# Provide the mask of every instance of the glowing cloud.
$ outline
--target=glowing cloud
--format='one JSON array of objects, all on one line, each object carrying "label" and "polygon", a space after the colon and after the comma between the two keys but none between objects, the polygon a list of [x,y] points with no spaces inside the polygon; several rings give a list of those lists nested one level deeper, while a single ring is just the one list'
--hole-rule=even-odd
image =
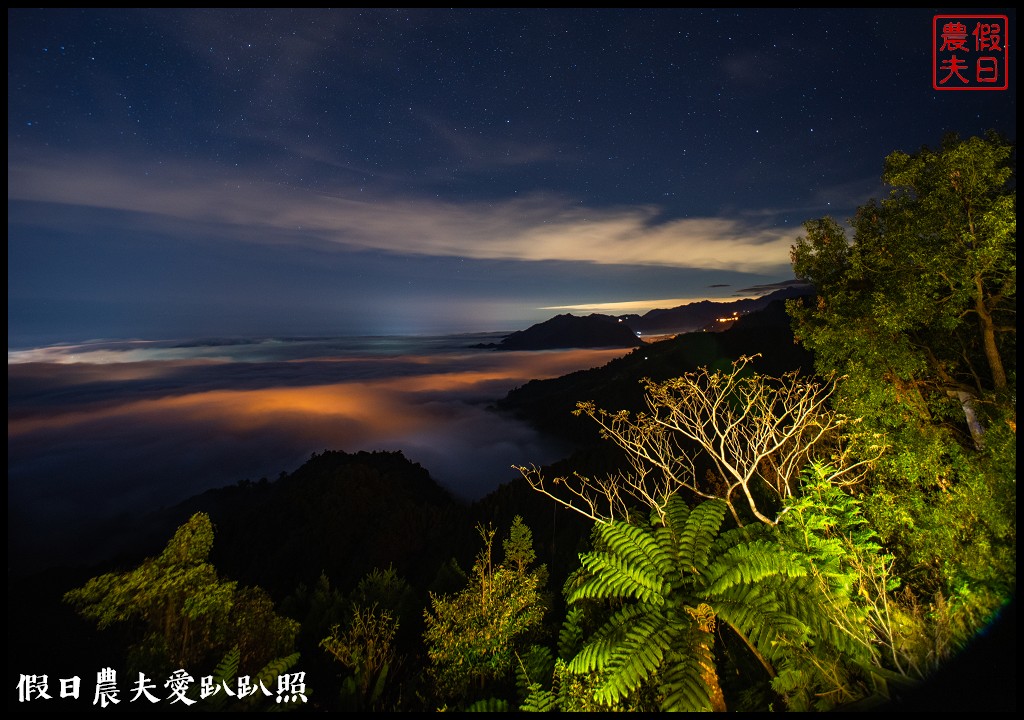
[{"label": "glowing cloud", "polygon": [[540,310],[562,311],[588,313],[599,313],[616,315],[633,313],[640,314],[656,309],[667,309],[707,300],[715,302],[729,302],[740,299],[756,298],[756,294],[747,296],[731,296],[725,299],[718,296],[708,296],[643,300],[596,303],[544,307]]},{"label": "glowing cloud", "polygon": [[558,261],[762,272],[788,268],[791,230],[762,227],[727,218],[690,218],[659,221],[659,209],[653,205],[589,209],[562,197],[539,195],[495,203],[457,203],[397,197],[352,199],[344,188],[330,194],[254,181],[213,166],[194,169],[164,165],[150,176],[103,158],[83,158],[70,162],[22,161],[16,158],[9,163],[9,199],[102,208],[141,214],[136,220],[145,223],[147,217],[199,223],[249,242],[304,243],[405,254],[535,261]]}]

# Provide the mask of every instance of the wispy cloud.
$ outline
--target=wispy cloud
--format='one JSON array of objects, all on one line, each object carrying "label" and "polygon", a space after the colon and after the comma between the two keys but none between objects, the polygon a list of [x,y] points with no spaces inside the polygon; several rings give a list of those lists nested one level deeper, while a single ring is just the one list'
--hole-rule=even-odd
[{"label": "wispy cloud", "polygon": [[[690,297],[651,299],[571,305],[553,306],[541,308],[545,310],[593,313],[617,314],[638,313],[645,313],[651,310],[673,308],[693,303],[707,300],[717,302],[731,302],[739,298],[732,296],[725,298],[718,296],[694,296]],[[745,298],[756,298],[760,293],[741,296]]]},{"label": "wispy cloud", "polygon": [[560,148],[549,142],[527,142],[507,137],[490,136],[482,133],[461,130],[449,122],[445,121],[423,109],[419,114],[426,122],[434,136],[442,142],[455,156],[460,164],[471,169],[491,168],[507,166],[528,165],[546,162],[558,155]]},{"label": "wispy cloud", "polygon": [[215,226],[255,242],[315,242],[322,245],[402,254],[535,261],[557,261],[777,273],[788,266],[792,229],[753,224],[746,220],[714,217],[661,220],[659,208],[653,205],[591,208],[560,196],[541,194],[499,202],[456,202],[406,197],[361,197],[356,189],[340,188],[334,193],[316,193],[300,188],[259,182],[217,166],[191,167],[163,164],[147,175],[139,166],[97,157],[62,159],[14,158],[9,162],[9,199],[128,211],[164,221],[169,218]]}]

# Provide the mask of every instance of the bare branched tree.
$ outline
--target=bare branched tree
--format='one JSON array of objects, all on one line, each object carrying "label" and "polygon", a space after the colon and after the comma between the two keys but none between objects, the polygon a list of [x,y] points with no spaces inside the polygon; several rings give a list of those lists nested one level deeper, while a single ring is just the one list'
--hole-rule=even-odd
[{"label": "bare branched tree", "polygon": [[[800,471],[812,459],[821,458],[837,469],[831,480],[838,483],[855,483],[872,459],[851,462],[837,432],[851,422],[826,406],[835,388],[833,379],[819,383],[792,372],[777,378],[753,373],[748,367],[755,356],[739,358],[728,373],[703,369],[663,382],[645,381],[647,411],[633,414],[627,411],[608,412],[587,401],[578,404],[575,414],[586,414],[600,425],[602,436],[625,450],[630,470],[598,480],[577,475],[547,481],[537,467],[517,467],[533,488],[592,520],[602,522],[624,517],[639,504],[661,513],[669,496],[684,489],[704,498],[725,500],[736,522],[742,524],[736,503],[745,501],[751,513],[760,521],[774,526],[779,520],[770,516],[769,505],[777,507],[797,490]],[[714,470],[698,478],[698,458],[705,456]]]}]

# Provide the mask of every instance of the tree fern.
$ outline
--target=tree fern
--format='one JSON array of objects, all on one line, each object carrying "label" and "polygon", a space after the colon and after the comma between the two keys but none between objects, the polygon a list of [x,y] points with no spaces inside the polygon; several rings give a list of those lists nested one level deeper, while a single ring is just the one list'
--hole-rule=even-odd
[{"label": "tree fern", "polygon": [[[713,649],[716,631],[732,630],[771,677],[795,650],[818,652],[817,660],[846,668],[838,659],[849,647],[849,639],[828,625],[828,600],[821,585],[810,574],[810,556],[778,541],[772,529],[763,526],[721,531],[727,509],[722,501],[711,500],[688,510],[678,497],[671,497],[661,513],[654,513],[647,526],[610,522],[595,526],[595,545],[601,550],[581,555],[582,575],[566,595],[571,606],[600,599],[617,605],[568,664],[569,671],[598,677],[593,696],[597,702],[622,705],[646,689],[654,691],[660,710],[724,709]],[[787,692],[799,681],[787,667],[787,677],[777,685]],[[803,675],[801,688],[813,690],[819,678]],[[832,677],[844,679],[838,668]]]},{"label": "tree fern", "polygon": [[709,693],[710,688],[706,678],[708,669],[714,667],[714,662],[711,644],[707,642],[707,634],[692,626],[689,632],[680,638],[676,655],[671,658],[672,662],[666,664],[661,675],[660,689],[661,695],[660,707],[661,711],[686,712],[703,711],[712,707],[713,701]]}]

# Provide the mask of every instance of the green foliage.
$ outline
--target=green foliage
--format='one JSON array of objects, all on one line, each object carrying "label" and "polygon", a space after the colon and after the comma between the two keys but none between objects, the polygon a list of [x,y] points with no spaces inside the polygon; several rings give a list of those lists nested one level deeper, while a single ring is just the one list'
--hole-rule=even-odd
[{"label": "green foliage", "polygon": [[321,646],[351,673],[343,682],[342,703],[345,710],[380,710],[383,695],[391,672],[396,661],[395,637],[400,623],[390,612],[374,605],[368,608],[355,607],[347,630],[343,634],[337,625],[333,626],[329,635],[321,641]]},{"label": "green foliage", "polygon": [[926,388],[965,386],[976,391],[1006,387],[1005,361],[1012,356],[1015,338],[1015,191],[1010,146],[994,136],[964,140],[949,136],[938,151],[925,148],[915,155],[895,152],[886,159],[883,181],[893,187],[890,198],[862,206],[853,221],[855,231],[852,244],[847,244],[844,231],[829,218],[806,223],[807,237],[798,239],[792,254],[795,274],[814,283],[819,293],[817,307],[802,312],[796,305],[799,336],[831,366],[853,358],[877,369],[887,369],[903,382]]},{"label": "green foliage", "polygon": [[[824,600],[818,613],[805,617],[811,637],[821,638],[816,643],[793,644],[781,663],[772,687],[785,696],[789,708],[798,710],[825,709],[886,692],[885,678],[910,681],[896,656],[906,630],[898,619],[904,614],[892,594],[899,586],[899,579],[890,573],[892,557],[883,553],[877,536],[864,519],[859,501],[829,480],[835,470],[821,463],[813,463],[802,472],[801,495],[789,499],[776,533],[779,543],[805,557],[808,582],[818,588]],[[821,688],[816,695],[807,691],[812,687]]]},{"label": "green foliage", "polygon": [[581,555],[582,570],[567,598],[571,604],[602,598],[611,604],[604,620],[568,665],[568,670],[580,677],[596,677],[592,700],[602,704],[621,707],[645,703],[645,695],[655,700],[657,709],[694,711],[726,708],[715,651],[715,629],[731,630],[763,668],[762,681],[777,675],[775,667],[794,668],[788,685],[780,682],[777,689],[784,697],[827,691],[826,679],[815,673],[801,672],[792,659],[793,651],[814,647],[836,664],[849,664],[861,649],[829,629],[835,607],[826,588],[812,579],[812,557],[778,540],[777,531],[763,525],[725,531],[722,527],[728,510],[722,501],[705,501],[690,511],[678,496],[671,497],[664,511],[664,522],[656,512],[645,526],[612,522],[595,525],[595,551]]},{"label": "green foliage", "polygon": [[[235,684],[241,655],[238,647],[236,646],[228,651],[214,669],[212,675],[213,685],[219,687],[223,685],[230,687]],[[205,699],[203,709],[212,712],[224,712],[227,708],[229,695],[224,692],[218,692]],[[192,686],[188,694],[191,700],[199,701],[200,690],[199,686]]]},{"label": "green foliage", "polygon": [[[781,539],[797,548],[810,559],[814,573],[835,597],[851,598],[858,573],[846,563],[854,547],[858,552],[881,553],[882,549],[875,532],[868,524],[861,510],[862,502],[827,480],[832,469],[821,463],[813,463],[802,472],[801,494],[788,500],[780,528]],[[894,578],[886,589],[895,590],[900,583]],[[880,562],[891,560],[890,556],[878,554]]]},{"label": "green foliage", "polygon": [[557,696],[552,691],[544,690],[540,684],[534,684],[529,687],[531,691],[520,707],[520,712],[555,712],[559,709]]},{"label": "green foliage", "polygon": [[[911,609],[900,606],[892,595],[900,582],[890,574],[890,563],[862,515],[859,502],[834,483],[835,468],[816,463],[802,472],[801,494],[789,498],[778,524],[724,530],[727,509],[722,501],[705,501],[691,510],[675,495],[644,524],[600,523],[594,527],[594,550],[581,556],[581,568],[565,587],[570,607],[560,635],[563,656],[571,661],[557,660],[551,689],[534,683],[527,703],[532,709],[553,702],[561,710],[691,710],[726,709],[726,683],[738,710],[763,710],[774,701],[794,710],[826,710],[875,697],[886,697],[891,683],[908,684],[919,678],[920,649],[910,648],[919,630]],[[586,616],[597,618],[595,629],[585,633]]]},{"label": "green foliage", "polygon": [[506,563],[514,565],[517,572],[524,573],[528,567],[533,565],[536,560],[536,554],[533,547],[532,531],[525,524],[520,516],[515,516],[508,538],[503,541],[503,548]]},{"label": "green foliage", "polygon": [[584,632],[582,625],[584,612],[580,607],[569,607],[559,633],[558,642],[558,651],[559,657],[568,658],[575,656],[583,643]]},{"label": "green foliage", "polygon": [[259,586],[237,588],[229,617],[229,629],[226,636],[240,647],[242,668],[256,667],[272,658],[291,655],[299,629],[299,623],[277,613],[272,598]]},{"label": "green foliage", "polygon": [[475,702],[469,705],[465,710],[467,712],[484,712],[488,713],[505,712],[509,712],[510,708],[508,701],[503,699],[495,698],[487,698]]},{"label": "green foliage", "polygon": [[452,596],[430,595],[431,608],[424,613],[425,624],[424,640],[427,644],[431,678],[439,699],[464,701],[472,695],[480,695],[489,687],[500,689],[513,683],[517,655],[528,648],[540,629],[545,609],[541,599],[541,585],[546,573],[543,566],[531,570],[526,563],[534,557],[529,531],[518,516],[513,523],[513,531],[505,542],[506,556],[503,563],[495,564],[492,555],[495,529],[478,527],[484,546],[477,558],[468,586]]},{"label": "green foliage", "polygon": [[162,673],[172,668],[187,668],[197,673],[234,646],[238,646],[242,667],[253,669],[273,658],[289,654],[293,649],[299,623],[276,614],[270,597],[260,588],[239,588],[235,582],[221,580],[207,558],[213,544],[213,527],[207,514],[197,513],[181,526],[158,557],[145,560],[138,568],[125,573],[111,573],[92,578],[82,587],[66,592],[64,600],[75,607],[83,617],[95,621],[100,629],[129,622],[143,630],[129,650],[129,667]]},{"label": "green foliage", "polygon": [[[362,578],[348,595],[332,588],[326,576],[322,575],[313,590],[301,584],[290,600],[299,614],[308,617],[303,626],[303,634],[319,633],[315,643],[325,659],[329,657],[343,667],[340,677],[340,708],[346,711],[397,711],[402,700],[401,684],[405,681],[402,673],[407,669],[407,657],[402,635],[409,636],[408,630],[400,619],[419,612],[411,586],[392,566],[385,569],[375,568]],[[320,671],[333,674],[336,666],[325,666]],[[323,624],[328,617],[331,621],[327,627]],[[411,636],[418,643],[418,632]]]},{"label": "green foliage", "polygon": [[534,645],[517,658],[518,664],[516,670],[516,681],[519,698],[527,698],[532,694],[532,689],[540,686],[541,682],[551,677],[554,665],[554,658],[550,649],[539,645]]},{"label": "green foliage", "polygon": [[[272,701],[262,692],[255,692],[243,698],[234,697],[222,689],[237,686],[239,664],[241,656],[237,645],[227,652],[212,672],[212,686],[216,690],[205,698],[201,697],[201,688],[198,684],[191,686],[187,695],[191,699],[202,704],[196,707],[207,712],[244,712],[271,711],[289,709],[289,705],[282,705],[276,698]],[[249,680],[254,687],[273,689],[279,676],[285,674],[297,664],[300,656],[297,652],[288,656],[273,659]],[[306,685],[303,694],[307,697],[311,695],[311,689]]]},{"label": "green foliage", "polygon": [[854,454],[868,455],[865,439],[889,448],[859,492],[864,513],[894,557],[900,573],[919,597],[969,602],[981,624],[1015,591],[1015,378],[1016,204],[1014,147],[992,134],[965,140],[948,136],[938,149],[923,148],[915,154],[895,152],[886,159],[883,180],[893,188],[888,198],[863,205],[852,220],[852,241],[833,219],[806,222],[807,235],[798,239],[791,252],[795,274],[814,283],[818,292],[815,304],[787,303],[798,338],[815,353],[818,372],[844,375],[833,402],[840,413],[861,418],[865,436],[850,439]]},{"label": "green foliage", "polygon": [[376,605],[387,610],[396,615],[400,615],[404,609],[409,608],[412,597],[412,589],[407,581],[397,573],[393,566],[386,569],[375,568],[360,580],[349,599],[350,605],[354,607],[367,607]]}]

